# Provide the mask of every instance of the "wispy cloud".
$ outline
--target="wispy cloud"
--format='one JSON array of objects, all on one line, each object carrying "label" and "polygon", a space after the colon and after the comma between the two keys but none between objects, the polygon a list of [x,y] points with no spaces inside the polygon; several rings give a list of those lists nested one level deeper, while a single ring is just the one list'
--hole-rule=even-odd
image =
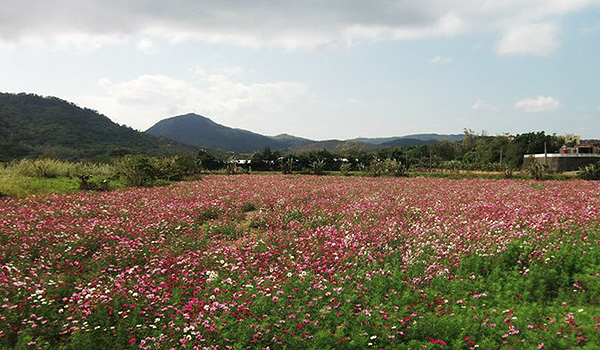
[{"label": "wispy cloud", "polygon": [[453,62],[453,59],[449,57],[436,56],[430,59],[430,63],[437,64],[449,64]]},{"label": "wispy cloud", "polygon": [[476,112],[498,112],[499,110],[500,109],[496,106],[488,103],[482,100],[477,100],[471,107],[472,110]]},{"label": "wispy cloud", "polygon": [[528,113],[549,112],[557,110],[561,105],[560,101],[553,97],[539,95],[537,98],[526,98],[519,101],[515,103],[515,108],[516,108],[525,112]]}]

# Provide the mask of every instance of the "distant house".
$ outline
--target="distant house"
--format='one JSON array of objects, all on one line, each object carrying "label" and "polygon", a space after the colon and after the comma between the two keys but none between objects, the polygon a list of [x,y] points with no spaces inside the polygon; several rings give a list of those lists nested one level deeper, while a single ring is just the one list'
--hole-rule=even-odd
[{"label": "distant house", "polygon": [[560,150],[560,154],[600,154],[600,143],[596,142],[586,141],[585,142],[576,144],[572,147],[562,146]]},{"label": "distant house", "polygon": [[[559,153],[537,154],[528,154],[524,155],[524,160],[523,167],[527,169],[534,161],[545,165],[550,171],[561,172],[577,170],[584,166],[600,162],[600,143],[588,141],[581,142],[579,136],[572,135],[568,135],[564,137],[567,144],[560,149]],[[571,147],[568,146],[570,143]]]}]

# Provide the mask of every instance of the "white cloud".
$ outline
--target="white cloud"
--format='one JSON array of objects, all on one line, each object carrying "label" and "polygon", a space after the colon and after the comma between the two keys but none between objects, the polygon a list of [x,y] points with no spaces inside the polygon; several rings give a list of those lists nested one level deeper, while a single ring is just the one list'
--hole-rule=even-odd
[{"label": "white cloud", "polygon": [[537,98],[529,98],[523,99],[515,103],[515,108],[516,108],[528,113],[549,112],[557,110],[561,105],[560,101],[552,97],[539,95]]},{"label": "white cloud", "polygon": [[501,55],[534,55],[545,56],[551,53],[559,46],[558,37],[558,26],[554,23],[529,23],[527,24],[513,26],[506,30],[496,47],[496,52]]},{"label": "white cloud", "polygon": [[494,113],[499,111],[499,108],[482,100],[477,100],[471,107],[472,110],[476,112],[494,112]]},{"label": "white cloud", "polygon": [[158,51],[154,44],[151,40],[146,39],[142,39],[137,43],[136,47],[138,51],[148,54],[153,54],[157,52]]},{"label": "white cloud", "polygon": [[453,62],[453,59],[449,57],[436,56],[430,59],[430,63],[437,64],[448,64]]},{"label": "white cloud", "polygon": [[352,45],[358,42],[385,40],[412,40],[449,37],[465,34],[488,32],[498,33],[500,39],[495,50],[501,55],[518,54],[546,55],[558,46],[561,17],[600,4],[600,0],[505,0],[501,1],[461,0],[450,1],[428,0],[391,1],[387,0],[305,0],[301,2],[294,0],[241,1],[235,0],[204,1],[180,0],[169,1],[159,0],[131,1],[107,0],[59,0],[48,2],[36,0],[5,0],[0,8],[0,42],[11,43],[41,42],[51,46],[64,41],[86,42],[107,43],[133,37],[165,38],[174,42],[197,40],[212,43],[224,43],[254,47],[269,46],[317,49]]},{"label": "white cloud", "polygon": [[306,86],[298,82],[246,83],[233,81],[229,75],[220,74],[205,74],[203,77],[189,80],[180,80],[164,75],[143,75],[129,81],[114,83],[106,78],[100,79],[98,83],[104,90],[104,94],[97,96],[87,96],[76,98],[77,102],[98,110],[117,122],[142,130],[146,129],[158,121],[169,116],[191,112],[195,112],[231,125],[244,125],[248,118],[256,118],[267,122],[272,118],[276,118],[283,108],[305,94],[307,90]]}]

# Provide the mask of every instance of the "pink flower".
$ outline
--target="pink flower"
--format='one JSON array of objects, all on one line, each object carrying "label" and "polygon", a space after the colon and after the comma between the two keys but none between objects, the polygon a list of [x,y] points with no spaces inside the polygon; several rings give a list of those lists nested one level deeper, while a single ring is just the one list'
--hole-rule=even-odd
[{"label": "pink flower", "polygon": [[430,337],[429,339],[430,343],[435,344],[437,344],[441,346],[446,346],[447,344],[446,342],[440,339],[435,339]]}]

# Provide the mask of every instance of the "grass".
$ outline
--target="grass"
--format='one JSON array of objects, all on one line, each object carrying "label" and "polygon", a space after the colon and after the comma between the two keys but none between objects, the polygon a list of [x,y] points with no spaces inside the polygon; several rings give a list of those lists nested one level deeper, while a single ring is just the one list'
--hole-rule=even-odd
[{"label": "grass", "polygon": [[6,174],[0,174],[0,197],[5,197],[22,198],[29,195],[40,194],[56,194],[73,193],[79,191],[79,183],[78,179],[64,177],[54,178],[45,178]]},{"label": "grass", "polygon": [[[22,159],[10,163],[0,164],[0,197],[22,198],[31,195],[60,194],[73,193],[81,190],[80,181],[80,175],[88,175],[87,183],[96,184],[113,177],[115,172],[113,166],[106,164],[98,164],[79,162],[72,162],[53,159]],[[107,187],[111,189],[124,187],[122,181],[118,179],[111,179]]]}]

